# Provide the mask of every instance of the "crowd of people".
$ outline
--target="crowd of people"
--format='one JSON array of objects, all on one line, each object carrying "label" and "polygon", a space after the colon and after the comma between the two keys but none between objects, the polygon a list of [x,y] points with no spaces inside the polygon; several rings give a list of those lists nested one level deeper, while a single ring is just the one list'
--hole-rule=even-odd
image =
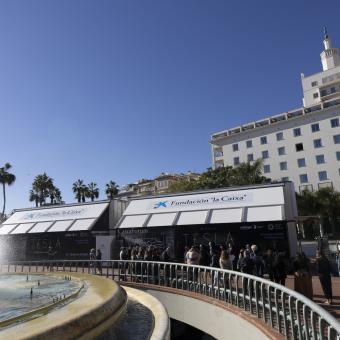
[{"label": "crowd of people", "polygon": [[170,261],[170,246],[163,249],[159,247],[150,246],[144,247],[138,245],[134,245],[136,246],[121,247],[119,255],[120,260],[126,260],[155,261],[159,261],[166,262]]},{"label": "crowd of people", "polygon": [[[261,252],[258,246],[247,244],[242,249],[236,249],[232,243],[217,245],[210,241],[208,245],[194,245],[190,247],[186,247],[183,256],[183,262],[190,265],[199,265],[207,267],[237,271],[259,277],[263,277],[281,285],[285,285],[288,272],[294,274],[294,290],[302,294],[311,299],[313,298],[312,271],[312,266],[314,267],[314,271],[318,276],[328,304],[332,304],[332,292],[331,275],[332,269],[329,261],[322,252],[318,251],[314,260],[310,261],[306,255],[302,252],[298,253],[293,261],[289,261],[284,253],[271,249]],[[150,246],[144,247],[137,245],[128,247],[121,247],[119,256],[120,260],[157,261],[166,262],[175,261],[171,256],[170,247],[164,248]],[[195,275],[195,270],[189,273],[191,280]],[[217,286],[217,275],[213,279],[213,284]],[[339,253],[337,259],[340,259]]]},{"label": "crowd of people", "polygon": [[209,242],[208,248],[205,245],[193,246],[190,249],[186,248],[184,254],[184,262],[188,264],[195,265],[209,266],[211,267],[232,270],[261,277],[268,275],[269,279],[280,284],[284,285],[288,270],[286,260],[284,254],[268,249],[265,254],[260,253],[257,245],[251,245],[247,244],[237,252],[230,242],[227,246],[221,245],[216,247],[213,242]]}]

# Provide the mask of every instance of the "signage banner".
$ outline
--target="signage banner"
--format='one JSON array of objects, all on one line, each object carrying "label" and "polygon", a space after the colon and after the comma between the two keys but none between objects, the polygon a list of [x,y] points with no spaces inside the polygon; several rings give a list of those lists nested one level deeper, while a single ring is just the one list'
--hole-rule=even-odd
[{"label": "signage banner", "polygon": [[2,224],[26,223],[31,222],[51,221],[68,220],[86,218],[96,218],[100,216],[108,205],[110,203],[97,203],[99,204],[94,204],[74,206],[62,207],[58,207],[39,209],[35,209],[23,211],[17,211]]},{"label": "signage banner", "polygon": [[284,203],[283,187],[270,187],[268,188],[263,188],[233,191],[226,191],[198,194],[194,194],[178,196],[172,196],[157,198],[149,198],[132,200],[123,215],[143,214],[169,212],[196,210],[201,210],[225,208],[238,208],[248,206],[280,205]]}]

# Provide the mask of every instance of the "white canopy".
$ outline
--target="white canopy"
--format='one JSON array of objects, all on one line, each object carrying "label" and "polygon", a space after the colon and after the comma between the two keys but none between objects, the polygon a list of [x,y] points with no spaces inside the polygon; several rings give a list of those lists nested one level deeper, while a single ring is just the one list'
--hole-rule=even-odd
[{"label": "white canopy", "polygon": [[257,222],[274,221],[293,220],[297,215],[295,207],[295,192],[292,183],[278,183],[280,184],[246,187],[237,189],[224,189],[219,191],[203,192],[186,194],[175,196],[175,195],[155,197],[139,199],[133,199],[130,203],[116,227],[121,228],[133,228],[167,226],[175,226],[206,224],[229,223]]},{"label": "white canopy", "polygon": [[100,202],[96,203],[91,203],[75,205],[68,205],[56,207],[55,206],[42,208],[18,210],[13,213],[7,220],[0,225],[0,235],[13,234],[38,233],[45,232],[55,232],[76,231],[91,230],[98,219],[103,213],[108,206],[109,202]]}]

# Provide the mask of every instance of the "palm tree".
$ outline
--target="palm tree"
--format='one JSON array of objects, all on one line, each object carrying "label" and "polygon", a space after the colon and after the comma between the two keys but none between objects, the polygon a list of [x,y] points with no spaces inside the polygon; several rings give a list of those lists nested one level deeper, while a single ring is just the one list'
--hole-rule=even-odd
[{"label": "palm tree", "polygon": [[86,196],[90,198],[93,203],[94,199],[99,197],[99,188],[98,188],[96,183],[92,182],[87,186],[87,191]]},{"label": "palm tree", "polygon": [[54,187],[53,183],[53,179],[49,177],[46,173],[42,173],[44,174],[38,175],[36,176],[32,184],[32,187],[33,191],[39,195],[39,200],[40,206],[41,206],[46,203],[46,199],[49,195],[49,191]]},{"label": "palm tree", "polygon": [[250,162],[244,163],[239,164],[238,166],[233,169],[233,173],[231,181],[232,181],[232,185],[244,185],[259,184],[263,183],[267,180],[262,174],[263,161],[262,159],[258,159],[251,164]]},{"label": "palm tree", "polygon": [[61,193],[59,189],[57,187],[53,186],[53,187],[49,189],[49,196],[51,201],[49,202],[52,204],[58,204],[60,203],[62,198],[61,197]]},{"label": "palm tree", "polygon": [[58,205],[59,204],[62,202],[62,198],[60,189],[59,188],[55,188],[55,192],[54,193],[55,197],[55,201]]},{"label": "palm tree", "polygon": [[2,214],[3,216],[5,212],[6,200],[6,196],[5,187],[6,185],[10,186],[11,185],[15,182],[16,178],[14,174],[10,173],[8,170],[12,168],[11,164],[10,163],[6,163],[3,167],[0,168],[0,183],[2,184],[3,192],[3,207]]},{"label": "palm tree", "polygon": [[38,207],[39,201],[39,196],[34,190],[30,190],[29,197],[29,201],[31,202],[35,202],[35,206]]},{"label": "palm tree", "polygon": [[83,199],[83,203],[85,201],[86,191],[86,185],[85,185],[83,180],[78,179],[77,181],[73,183],[73,185],[72,189],[75,194],[75,197],[78,201],[79,204]]},{"label": "palm tree", "polygon": [[106,190],[105,192],[108,198],[112,200],[114,196],[116,196],[118,194],[118,190],[119,186],[113,181],[111,181],[107,184],[106,185]]}]

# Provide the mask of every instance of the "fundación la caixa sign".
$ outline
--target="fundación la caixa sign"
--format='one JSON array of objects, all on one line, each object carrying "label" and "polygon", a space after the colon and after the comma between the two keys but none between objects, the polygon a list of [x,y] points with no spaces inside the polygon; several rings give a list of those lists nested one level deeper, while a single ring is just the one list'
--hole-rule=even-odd
[{"label": "fundaci\u00f3n la caixa sign", "polygon": [[204,205],[204,206],[208,205],[212,205],[222,203],[226,203],[245,202],[250,203],[253,197],[252,193],[225,193],[222,195],[211,195],[199,198],[194,198],[196,197],[185,199],[177,198],[166,200],[161,200],[153,204],[153,209],[174,208],[182,207],[186,207]]},{"label": "fundaci\u00f3n la caixa sign", "polygon": [[251,189],[237,190],[229,190],[192,194],[173,196],[165,196],[153,198],[144,198],[132,200],[124,212],[124,215],[149,214],[156,214],[166,212],[170,212],[196,210],[223,209],[237,208],[251,206],[265,206],[280,205],[284,204],[284,198],[282,185],[275,187],[267,187]]}]

